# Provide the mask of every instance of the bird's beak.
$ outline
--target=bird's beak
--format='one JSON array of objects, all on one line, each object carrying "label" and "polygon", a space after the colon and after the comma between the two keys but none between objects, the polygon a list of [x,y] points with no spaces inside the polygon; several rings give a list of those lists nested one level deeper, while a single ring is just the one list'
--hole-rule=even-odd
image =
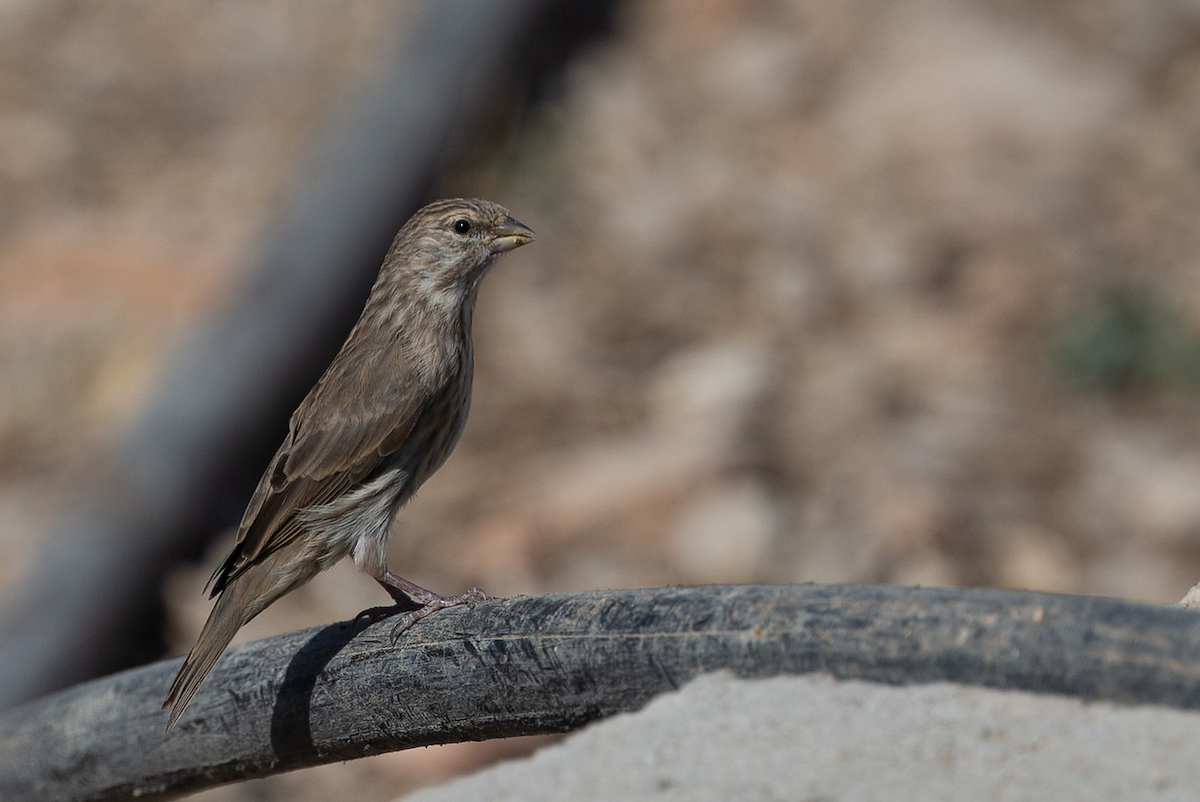
[{"label": "bird's beak", "polygon": [[498,254],[509,251],[533,241],[535,237],[534,232],[526,226],[510,217],[505,217],[503,221],[494,228],[494,233],[489,243],[489,251],[494,254]]}]

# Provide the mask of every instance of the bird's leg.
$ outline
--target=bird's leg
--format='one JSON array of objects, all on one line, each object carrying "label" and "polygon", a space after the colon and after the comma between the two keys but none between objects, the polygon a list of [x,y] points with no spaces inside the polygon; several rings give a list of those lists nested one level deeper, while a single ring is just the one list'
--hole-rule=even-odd
[{"label": "bird's leg", "polygon": [[365,610],[356,616],[355,623],[364,618],[382,614],[391,615],[400,612],[400,617],[390,633],[393,645],[403,632],[431,613],[444,608],[486,600],[486,596],[479,588],[472,588],[465,593],[454,596],[442,596],[418,585],[390,571],[385,571],[383,578],[376,578],[378,582],[397,604],[393,607],[373,608]]},{"label": "bird's leg", "polygon": [[[479,588],[471,588],[465,593],[454,596],[442,596],[418,585],[390,571],[386,571],[380,583],[396,602],[407,609],[394,626],[390,635],[394,644],[400,634],[431,613],[444,608],[486,600],[486,596]],[[408,607],[415,602],[421,606],[414,609]]]}]

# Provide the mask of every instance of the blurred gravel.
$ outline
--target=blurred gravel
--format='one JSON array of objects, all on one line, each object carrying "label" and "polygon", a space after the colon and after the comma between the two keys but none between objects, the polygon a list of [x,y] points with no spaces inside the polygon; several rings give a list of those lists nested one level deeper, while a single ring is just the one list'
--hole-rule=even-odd
[{"label": "blurred gravel", "polygon": [[[446,593],[477,584],[494,594],[707,581],[840,581],[990,585],[1177,601],[1200,575],[1200,345],[1200,8],[1182,1],[1072,0],[1048,4],[1015,0],[628,0],[613,38],[575,61],[557,93],[476,144],[436,192],[485,196],[505,204],[540,237],[487,279],[476,318],[477,378],[473,418],[455,455],[399,521],[392,567]],[[402,37],[409,4],[213,0],[203,5],[4,0],[0,19],[0,611],[62,500],[102,462],[105,447],[153,390],[157,372],[192,325],[236,292],[274,209],[297,185],[321,122]],[[213,792],[204,799],[294,799],[335,786],[378,801],[521,746],[471,745],[374,759]],[[342,565],[247,626],[245,638],[346,617],[380,600],[372,584]],[[186,649],[208,608],[200,588],[229,541],[168,582],[174,649]]]}]

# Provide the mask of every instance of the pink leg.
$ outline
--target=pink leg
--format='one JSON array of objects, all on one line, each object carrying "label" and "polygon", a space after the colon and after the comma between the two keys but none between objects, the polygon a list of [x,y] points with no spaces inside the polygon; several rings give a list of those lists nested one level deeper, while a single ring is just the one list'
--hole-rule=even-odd
[{"label": "pink leg", "polygon": [[[400,617],[390,633],[393,645],[403,632],[431,613],[444,608],[486,600],[486,595],[476,587],[460,595],[445,597],[418,585],[390,571],[386,571],[383,579],[377,580],[397,604],[392,608],[371,608],[360,613],[355,620],[383,613],[392,614],[402,611]],[[419,605],[414,609],[413,604]]]}]

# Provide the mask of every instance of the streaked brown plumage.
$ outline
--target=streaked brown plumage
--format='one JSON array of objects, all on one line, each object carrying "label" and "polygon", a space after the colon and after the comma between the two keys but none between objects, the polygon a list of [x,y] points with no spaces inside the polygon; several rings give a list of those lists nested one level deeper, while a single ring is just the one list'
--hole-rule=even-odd
[{"label": "streaked brown plumage", "polygon": [[500,254],[533,240],[533,232],[509,216],[506,209],[484,200],[445,200],[423,207],[402,227],[387,254],[361,316],[334,360],[293,414],[287,436],[260,481],[241,520],[236,545],[211,578],[216,603],[163,703],[171,709],[167,729],[171,729],[237,630],[273,602],[350,553],[356,565],[379,582],[398,604],[419,605],[404,614],[393,630],[393,637],[435,609],[484,598],[476,588],[457,597],[441,597],[388,571],[385,547],[392,517],[450,454],[465,424],[470,400],[473,368],[471,322],[479,282]]}]

